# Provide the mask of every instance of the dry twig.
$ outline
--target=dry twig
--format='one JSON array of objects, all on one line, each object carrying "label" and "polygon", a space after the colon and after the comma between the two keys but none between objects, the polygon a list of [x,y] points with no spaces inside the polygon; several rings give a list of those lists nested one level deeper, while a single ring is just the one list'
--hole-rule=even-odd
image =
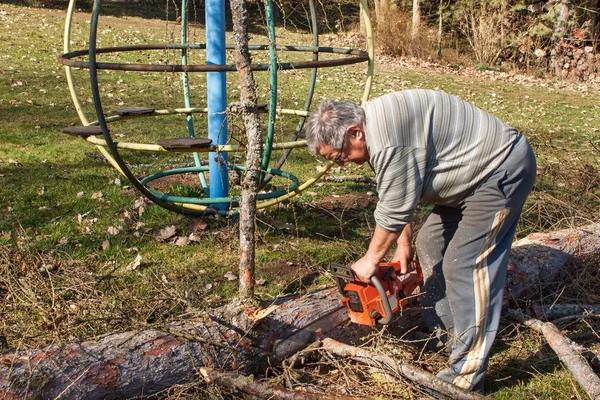
[{"label": "dry twig", "polygon": [[600,305],[567,304],[553,304],[551,305],[535,305],[532,307],[535,315],[541,319],[550,320],[578,314],[600,314]]},{"label": "dry twig", "polygon": [[385,370],[385,371],[392,372],[420,385],[450,398],[459,400],[463,399],[467,400],[482,399],[481,395],[464,391],[460,388],[410,364],[402,362],[394,358],[388,356],[377,354],[367,350],[353,346],[347,345],[330,338],[322,338],[322,345],[324,349],[337,355],[345,357],[349,357],[365,364]]},{"label": "dry twig", "polygon": [[295,400],[308,400],[312,399],[317,400],[365,400],[370,399],[365,397],[338,396],[290,390],[277,386],[268,385],[254,380],[253,377],[230,372],[221,371],[210,368],[201,368],[200,373],[207,382],[211,382],[247,393],[261,398],[268,399]]}]

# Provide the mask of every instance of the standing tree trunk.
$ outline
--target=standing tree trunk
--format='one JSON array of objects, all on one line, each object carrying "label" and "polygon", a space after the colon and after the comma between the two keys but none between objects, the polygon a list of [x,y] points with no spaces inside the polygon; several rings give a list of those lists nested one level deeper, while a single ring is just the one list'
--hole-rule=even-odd
[{"label": "standing tree trunk", "polygon": [[412,15],[412,20],[411,37],[413,41],[417,40],[419,35],[420,27],[421,16],[420,5],[420,0],[413,0]]},{"label": "standing tree trunk", "polygon": [[568,20],[570,11],[569,8],[569,0],[561,0],[554,5],[556,14],[556,20],[554,26],[553,39],[557,40],[562,38],[566,35],[568,26]]},{"label": "standing tree trunk", "polygon": [[[396,9],[395,3],[391,0],[374,0],[375,19],[376,23],[380,25],[384,23],[388,14],[390,10]],[[361,23],[364,23],[364,17],[361,12]]]},{"label": "standing tree trunk", "polygon": [[598,48],[598,41],[596,40],[600,39],[600,0],[596,0],[595,3],[593,15],[592,33],[592,37],[595,41],[593,43],[594,49],[597,50]]},{"label": "standing tree trunk", "polygon": [[246,170],[243,178],[240,208],[240,245],[239,250],[240,262],[239,297],[243,300],[252,298],[254,294],[255,248],[255,223],[257,192],[259,185],[261,166],[262,142],[262,131],[258,114],[256,86],[251,68],[251,59],[248,44],[248,11],[244,0],[231,0],[230,5],[232,13],[233,27],[233,35],[235,46],[235,61],[239,76],[239,83],[241,88],[240,99],[240,110],[247,137],[247,153]]},{"label": "standing tree trunk", "polygon": [[439,15],[438,23],[437,44],[437,53],[438,59],[442,59],[442,46],[443,24],[443,18],[444,2],[440,0],[438,13]]},{"label": "standing tree trunk", "polygon": [[564,43],[561,39],[566,36],[568,28],[568,20],[570,11],[569,8],[568,0],[559,0],[553,5],[556,13],[556,19],[554,25],[552,38],[555,42],[552,54],[552,60],[551,60],[556,76],[562,77],[562,65],[563,67],[562,59],[564,51]]}]

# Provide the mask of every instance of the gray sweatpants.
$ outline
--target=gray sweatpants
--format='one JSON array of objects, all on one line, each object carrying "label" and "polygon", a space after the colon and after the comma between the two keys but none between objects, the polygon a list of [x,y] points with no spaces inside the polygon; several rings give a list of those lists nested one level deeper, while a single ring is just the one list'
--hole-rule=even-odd
[{"label": "gray sweatpants", "polygon": [[503,164],[465,200],[461,208],[436,206],[420,230],[416,240],[417,254],[425,275],[424,294],[422,300],[425,310],[422,316],[431,330],[437,329],[447,335],[441,340],[449,340],[452,350],[449,362],[449,367],[438,373],[439,377],[467,390],[483,391],[483,384],[489,360],[489,352],[498,329],[510,249],[519,218],[526,198],[531,190],[536,176],[536,166],[534,154],[526,138],[521,137]]}]

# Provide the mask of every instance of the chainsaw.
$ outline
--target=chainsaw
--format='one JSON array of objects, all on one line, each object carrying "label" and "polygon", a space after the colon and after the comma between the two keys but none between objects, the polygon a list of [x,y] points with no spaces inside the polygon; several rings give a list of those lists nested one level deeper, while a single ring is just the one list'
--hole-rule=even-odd
[{"label": "chainsaw", "polygon": [[347,306],[350,319],[353,323],[372,326],[376,324],[387,324],[391,321],[392,315],[402,307],[405,307],[416,288],[422,286],[423,276],[419,263],[415,259],[411,273],[401,274],[401,267],[400,262],[379,263],[378,269],[371,279],[371,283],[364,283],[356,278],[350,266],[337,263],[331,263],[331,269],[342,297],[341,303]]}]

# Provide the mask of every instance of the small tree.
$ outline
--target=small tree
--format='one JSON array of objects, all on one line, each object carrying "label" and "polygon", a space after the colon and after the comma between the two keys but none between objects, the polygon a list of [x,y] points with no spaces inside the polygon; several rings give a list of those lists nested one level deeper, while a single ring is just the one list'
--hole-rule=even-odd
[{"label": "small tree", "polygon": [[421,16],[420,0],[413,0],[412,13],[411,39],[414,41],[418,39],[420,30]]},{"label": "small tree", "polygon": [[239,108],[246,132],[247,140],[247,153],[246,170],[243,178],[240,208],[240,241],[239,254],[240,258],[239,279],[239,299],[248,300],[254,297],[255,247],[255,227],[256,205],[261,169],[262,139],[262,130],[258,113],[257,103],[257,92],[251,65],[251,60],[248,43],[248,12],[245,0],[231,0],[230,4],[233,22],[233,35],[235,46],[235,61],[239,76],[239,83],[241,88]]}]

